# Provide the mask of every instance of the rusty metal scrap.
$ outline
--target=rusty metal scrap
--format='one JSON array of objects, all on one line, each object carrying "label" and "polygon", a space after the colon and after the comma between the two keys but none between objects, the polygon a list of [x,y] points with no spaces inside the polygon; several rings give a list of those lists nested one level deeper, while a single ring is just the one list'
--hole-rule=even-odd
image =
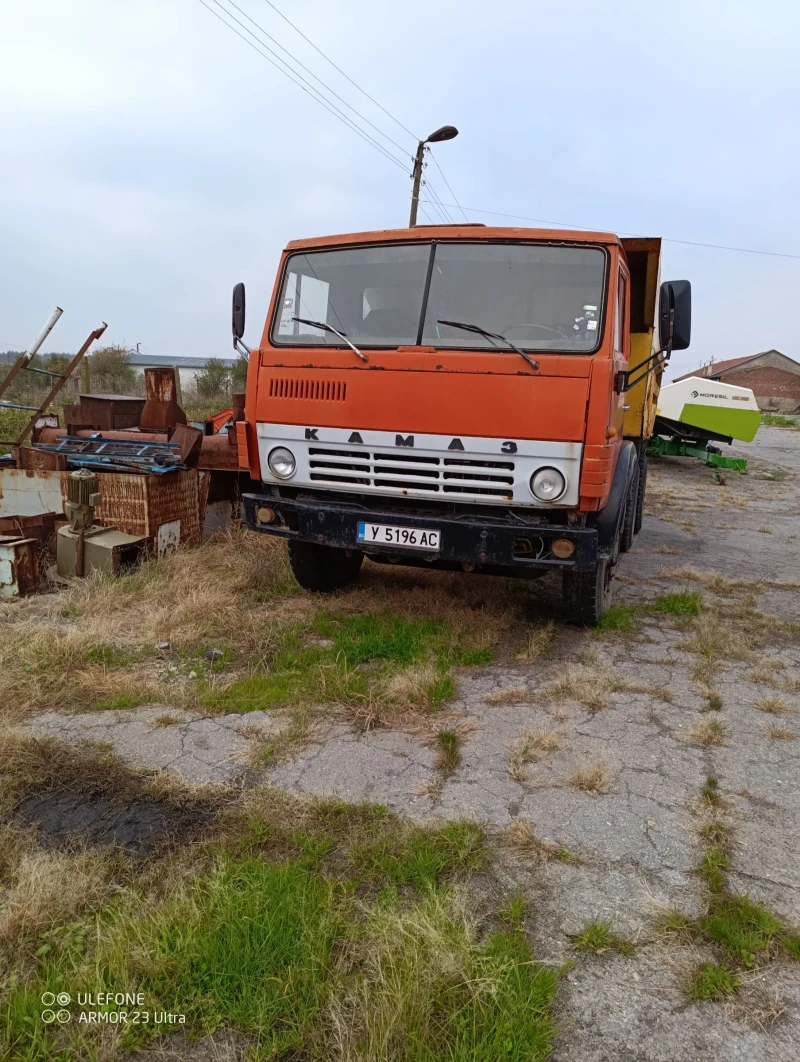
[{"label": "rusty metal scrap", "polygon": [[22,538],[12,535],[10,536],[0,536],[0,597],[12,598],[35,592],[39,581],[38,544],[35,538]]},{"label": "rusty metal scrap", "polygon": [[146,401],[141,416],[139,427],[146,431],[175,427],[179,424],[186,424],[186,416],[177,399],[177,382],[174,368],[145,368]]}]

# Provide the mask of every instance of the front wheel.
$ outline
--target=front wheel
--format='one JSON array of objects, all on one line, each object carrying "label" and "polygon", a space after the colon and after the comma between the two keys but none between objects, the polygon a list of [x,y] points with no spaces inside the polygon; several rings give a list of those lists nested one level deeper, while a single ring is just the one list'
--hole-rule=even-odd
[{"label": "front wheel", "polygon": [[614,567],[608,559],[598,559],[595,569],[591,571],[575,571],[567,570],[563,571],[562,598],[564,608],[568,621],[574,624],[587,627],[593,627],[597,625],[609,608],[612,594],[612,580]]},{"label": "front wheel", "polygon": [[297,581],[304,589],[316,592],[331,592],[342,588],[354,582],[357,578],[363,562],[363,553],[291,539],[288,545],[290,566]]},{"label": "front wheel", "polygon": [[637,461],[625,501],[625,508],[620,535],[620,552],[628,552],[633,544],[640,483],[640,467]]}]

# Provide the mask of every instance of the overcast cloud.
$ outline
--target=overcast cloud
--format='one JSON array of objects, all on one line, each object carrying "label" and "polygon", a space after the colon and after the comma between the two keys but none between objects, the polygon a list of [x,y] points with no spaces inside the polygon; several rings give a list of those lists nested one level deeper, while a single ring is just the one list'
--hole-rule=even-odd
[{"label": "overcast cloud", "polygon": [[[257,342],[281,247],[291,238],[404,225],[408,216],[409,176],[344,127],[229,31],[196,0],[5,0],[0,34],[0,349],[26,347],[57,302],[66,310],[49,347],[72,350],[101,319],[109,321],[108,342],[140,343],[148,352],[228,356],[230,288],[240,278],[248,284],[248,339]],[[800,254],[798,107],[800,7],[786,2],[572,2],[417,0],[381,4],[364,0],[274,0],[285,13],[408,128],[423,136],[445,122],[459,126],[460,138],[439,146],[437,156],[460,201],[466,206],[631,233]],[[800,359],[796,321],[800,260],[665,244],[662,278],[687,277],[693,282],[695,326],[691,350],[673,357],[673,374],[710,359],[738,356],[774,346]],[[415,141],[347,83],[262,0],[235,2],[411,154]],[[437,170],[428,171],[444,201],[452,201]],[[467,209],[470,220],[517,223]]]}]

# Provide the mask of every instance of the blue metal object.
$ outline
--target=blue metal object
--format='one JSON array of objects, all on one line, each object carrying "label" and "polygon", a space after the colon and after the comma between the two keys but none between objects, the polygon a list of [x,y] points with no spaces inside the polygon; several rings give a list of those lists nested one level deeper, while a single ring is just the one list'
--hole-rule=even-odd
[{"label": "blue metal object", "polygon": [[180,446],[176,443],[111,439],[104,439],[99,432],[92,436],[60,436],[58,443],[37,443],[34,448],[64,454],[70,467],[98,467],[107,471],[124,472],[136,471],[148,474],[160,474],[184,468],[180,455]]}]

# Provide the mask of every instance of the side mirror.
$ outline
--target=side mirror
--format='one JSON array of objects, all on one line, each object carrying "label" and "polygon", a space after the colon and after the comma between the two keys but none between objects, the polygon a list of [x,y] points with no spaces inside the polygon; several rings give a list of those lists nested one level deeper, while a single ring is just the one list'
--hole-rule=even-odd
[{"label": "side mirror", "polygon": [[233,289],[232,304],[232,331],[234,339],[234,347],[236,340],[241,340],[244,334],[245,328],[245,284],[240,282],[235,285]]},{"label": "side mirror", "polygon": [[691,283],[685,279],[676,281],[665,282],[661,285],[659,303],[659,347],[673,350],[682,350],[689,347],[691,331]]}]

